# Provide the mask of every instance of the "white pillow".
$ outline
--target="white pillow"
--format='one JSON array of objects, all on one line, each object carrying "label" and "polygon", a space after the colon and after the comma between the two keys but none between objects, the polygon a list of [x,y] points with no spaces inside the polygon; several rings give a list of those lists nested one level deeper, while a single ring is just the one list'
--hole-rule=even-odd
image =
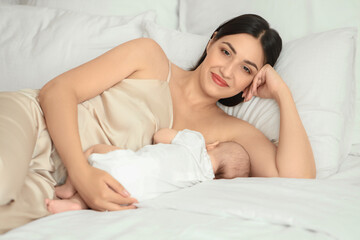
[{"label": "white pillow", "polygon": [[0,5],[5,5],[20,4],[21,3],[20,0],[0,0]]},{"label": "white pillow", "polygon": [[[351,134],[353,129],[355,116],[355,96],[354,57],[357,32],[355,28],[345,28],[312,35],[286,43],[280,56],[275,68],[290,88],[299,113],[310,140],[315,157],[318,178],[324,178],[338,171],[340,164],[344,161],[350,150],[351,144]],[[228,113],[250,122],[263,132],[270,139],[278,139],[279,127],[279,110],[273,100],[268,100],[255,98],[248,102],[232,107],[221,107]]]},{"label": "white pillow", "polygon": [[205,49],[206,45],[209,40],[209,37],[193,34],[187,33],[183,33],[179,31],[175,30],[170,30],[162,27],[153,22],[149,21],[145,23],[145,28],[144,37],[148,37],[154,39],[162,48],[166,54],[169,59],[175,64],[184,69],[189,69],[195,66],[200,57]]},{"label": "white pillow", "polygon": [[340,1],[336,0],[318,0],[314,1],[304,0],[291,1],[285,0],[258,0],[254,1],[242,0],[207,0],[205,5],[203,0],[179,0],[179,27],[181,31],[204,35],[211,35],[214,30],[223,22],[242,14],[251,13],[257,14],[265,18],[280,34],[285,42],[296,39],[315,32],[330,30],[335,28],[353,26],[360,26],[360,2],[357,0]]},{"label": "white pillow", "polygon": [[26,4],[36,6],[48,7],[64,9],[89,13],[93,14],[104,15],[114,15],[118,16],[138,14],[147,11],[152,10],[156,12],[157,18],[158,23],[169,28],[176,29],[178,26],[178,0],[138,0],[134,1],[108,0],[23,0],[23,4]]},{"label": "white pillow", "polygon": [[143,33],[143,22],[156,19],[154,12],[149,12],[141,15],[124,17],[96,16],[93,15],[61,10],[17,5],[10,6],[0,6],[0,91],[8,91],[17,90],[21,88],[41,88],[47,81],[64,72],[96,57],[116,46],[131,39],[142,37]]},{"label": "white pillow", "polygon": [[[179,0],[179,27],[182,31],[197,34],[205,34],[208,36],[223,22],[239,15],[247,13],[253,13],[258,14],[266,19],[280,34],[284,42],[287,42],[314,33],[345,27],[356,27],[360,29],[360,1],[356,0],[348,0],[344,1],[332,0],[318,0],[314,1],[308,0],[299,0],[295,1],[281,0],[258,0],[254,1],[242,0],[207,0],[205,5],[203,0]],[[357,105],[356,126],[352,138],[353,143],[360,143],[360,47],[356,49],[357,55],[356,66],[357,96]],[[360,31],[357,38],[357,45],[360,46]]]}]

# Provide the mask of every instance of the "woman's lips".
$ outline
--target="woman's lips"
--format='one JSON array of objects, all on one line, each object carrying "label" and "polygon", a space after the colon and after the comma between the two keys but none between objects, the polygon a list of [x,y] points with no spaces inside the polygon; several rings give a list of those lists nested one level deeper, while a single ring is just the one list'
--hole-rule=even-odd
[{"label": "woman's lips", "polygon": [[222,87],[229,87],[229,86],[226,82],[225,80],[224,80],[218,75],[214,73],[211,73],[213,81],[218,85]]}]

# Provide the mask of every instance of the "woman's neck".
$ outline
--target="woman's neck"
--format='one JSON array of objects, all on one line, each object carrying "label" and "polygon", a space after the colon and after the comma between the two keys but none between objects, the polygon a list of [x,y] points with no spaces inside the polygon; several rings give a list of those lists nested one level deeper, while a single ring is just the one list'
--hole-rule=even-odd
[{"label": "woman's neck", "polygon": [[212,109],[216,106],[217,99],[215,99],[207,95],[206,94],[200,83],[200,72],[198,69],[193,71],[184,71],[183,76],[179,78],[176,84],[181,93],[182,98],[185,104],[195,111],[206,111]]}]

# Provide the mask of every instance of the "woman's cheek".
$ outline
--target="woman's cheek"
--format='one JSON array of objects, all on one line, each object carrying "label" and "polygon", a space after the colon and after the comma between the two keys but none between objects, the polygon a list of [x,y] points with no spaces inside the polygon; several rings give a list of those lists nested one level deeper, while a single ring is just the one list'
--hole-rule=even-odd
[{"label": "woman's cheek", "polygon": [[241,74],[240,72],[236,78],[236,82],[235,87],[241,91],[242,91],[248,86],[252,83],[253,77],[246,73],[247,74]]}]

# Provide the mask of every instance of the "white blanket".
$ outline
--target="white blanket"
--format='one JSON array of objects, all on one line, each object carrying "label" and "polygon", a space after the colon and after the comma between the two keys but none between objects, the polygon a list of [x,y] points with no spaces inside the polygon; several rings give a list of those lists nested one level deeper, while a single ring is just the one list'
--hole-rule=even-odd
[{"label": "white blanket", "polygon": [[190,188],[167,194],[151,200],[143,201],[138,209],[116,212],[98,212],[90,210],[75,211],[62,213],[43,218],[11,231],[0,237],[1,240],[8,239],[115,239],[188,239],[287,239],[330,239],[353,240],[359,239],[360,233],[360,157],[350,156],[345,163],[339,173],[327,179],[317,180],[270,178],[251,178],[227,180],[220,180],[205,182]]},{"label": "white blanket", "polygon": [[272,179],[258,178],[241,179],[240,178],[231,180],[219,180],[211,182],[205,182],[199,185],[171,195],[164,195],[163,197],[143,203],[141,207],[174,209],[182,211],[213,215],[223,217],[230,217],[239,218],[287,226],[296,227],[323,234],[342,239],[351,239],[351,236],[360,236],[360,191],[359,187],[333,180],[316,180],[282,179],[276,178]]}]

